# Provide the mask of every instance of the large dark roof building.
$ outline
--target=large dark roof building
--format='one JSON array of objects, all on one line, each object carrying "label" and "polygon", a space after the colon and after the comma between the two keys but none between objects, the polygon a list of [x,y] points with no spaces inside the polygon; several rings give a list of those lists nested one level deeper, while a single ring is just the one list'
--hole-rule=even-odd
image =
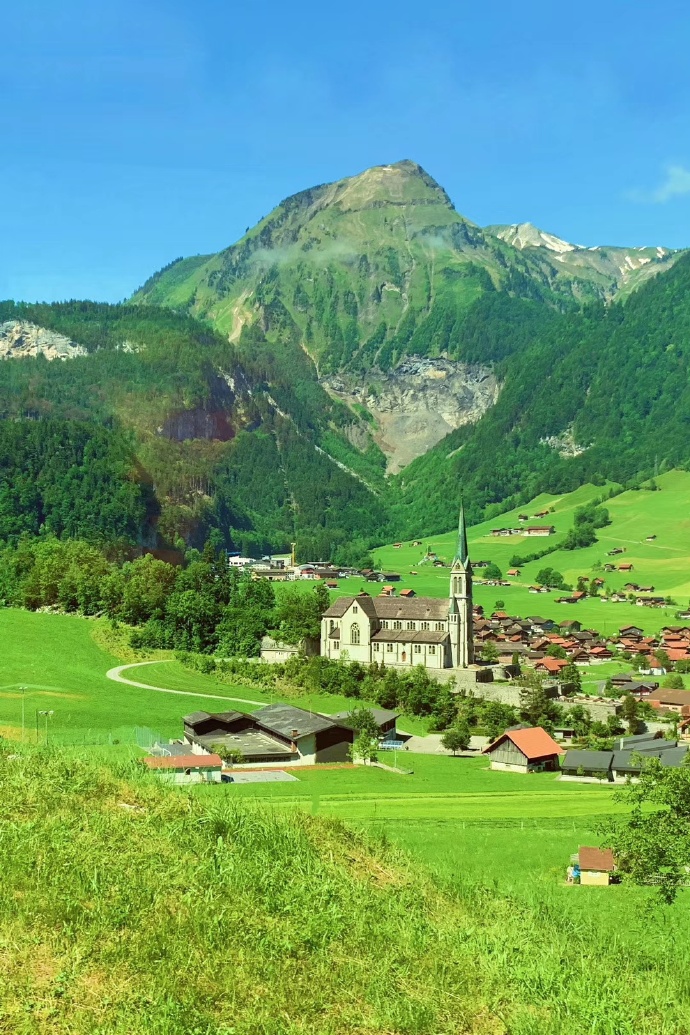
[{"label": "large dark roof building", "polygon": [[238,752],[245,761],[257,763],[301,763],[340,762],[348,760],[350,747],[354,739],[354,730],[333,718],[284,704],[273,704],[250,714],[235,712],[212,714],[198,711],[184,718],[184,737],[187,743],[200,752],[217,751],[223,753]]}]

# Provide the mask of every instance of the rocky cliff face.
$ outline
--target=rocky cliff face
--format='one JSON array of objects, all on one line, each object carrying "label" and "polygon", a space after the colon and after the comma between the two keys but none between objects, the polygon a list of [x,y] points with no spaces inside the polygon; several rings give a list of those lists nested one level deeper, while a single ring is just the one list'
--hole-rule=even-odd
[{"label": "rocky cliff face", "polygon": [[382,373],[372,372],[368,386],[358,386],[344,375],[323,378],[322,384],[330,393],[348,404],[364,406],[373,417],[376,425],[373,437],[388,458],[388,473],[395,473],[432,447],[451,431],[465,424],[476,422],[497,400],[500,387],[491,369],[481,365],[458,363],[441,358],[424,358],[413,356],[405,360],[393,371]]},{"label": "rocky cliff face", "polygon": [[49,362],[56,359],[65,360],[85,355],[87,351],[84,347],[73,342],[66,336],[25,321],[10,321],[0,324],[0,359],[7,359],[43,355]]}]

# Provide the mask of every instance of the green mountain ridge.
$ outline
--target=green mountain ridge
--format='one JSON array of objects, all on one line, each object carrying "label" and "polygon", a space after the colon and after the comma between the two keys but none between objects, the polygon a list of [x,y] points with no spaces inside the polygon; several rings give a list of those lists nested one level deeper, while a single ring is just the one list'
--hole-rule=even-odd
[{"label": "green mountain ridge", "polygon": [[[567,492],[588,481],[627,483],[689,462],[690,258],[682,252],[577,248],[532,226],[482,229],[457,214],[444,190],[418,165],[405,161],[311,189],[285,200],[238,243],[218,254],[177,260],[148,280],[129,305],[113,306],[79,302],[60,305],[0,304],[0,535],[0,539],[47,532],[168,549],[201,542],[214,530],[227,546],[254,554],[298,544],[299,555],[356,562],[373,545],[403,536],[429,535],[452,526],[461,492],[473,523],[543,492]],[[623,278],[612,301],[612,262]],[[570,276],[566,260],[588,276]],[[98,485],[89,479],[95,456]]]},{"label": "green mountain ridge", "polygon": [[671,266],[678,254],[665,249],[591,249],[575,247],[537,229],[525,242],[524,227],[479,227],[457,212],[445,190],[416,163],[408,160],[374,168],[355,176],[306,190],[284,200],[237,243],[215,255],[179,260],[154,276],[135,294],[133,301],[169,305],[210,321],[236,341],[247,324],[257,323],[270,341],[307,350],[322,374],[345,370],[388,369],[406,355],[457,355],[457,344],[446,333],[484,293],[499,291],[566,309],[584,301],[607,300]]}]

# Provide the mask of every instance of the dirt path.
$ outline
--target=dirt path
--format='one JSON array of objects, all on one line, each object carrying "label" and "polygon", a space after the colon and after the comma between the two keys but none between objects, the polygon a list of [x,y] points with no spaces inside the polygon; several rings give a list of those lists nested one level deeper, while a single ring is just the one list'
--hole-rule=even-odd
[{"label": "dirt path", "polygon": [[116,682],[139,688],[150,690],[157,692],[175,695],[243,703],[264,707],[265,702],[234,697],[170,689],[128,679],[121,676],[124,671],[149,665],[166,663],[163,661],[148,661],[144,662],[123,665],[112,668],[106,672],[106,678]]}]

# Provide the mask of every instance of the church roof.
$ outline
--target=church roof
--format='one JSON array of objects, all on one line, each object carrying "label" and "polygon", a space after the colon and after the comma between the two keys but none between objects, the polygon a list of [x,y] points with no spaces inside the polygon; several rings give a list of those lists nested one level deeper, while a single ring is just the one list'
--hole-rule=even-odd
[{"label": "church roof", "polygon": [[372,635],[372,641],[381,642],[422,643],[441,644],[448,640],[448,633],[444,631],[422,630],[397,630],[383,629],[376,632]]},{"label": "church roof", "polygon": [[444,621],[448,616],[449,604],[448,599],[424,597],[407,598],[375,597],[339,597],[324,614],[324,618],[341,618],[354,602],[369,618]]},{"label": "church roof", "polygon": [[448,599],[428,597],[417,597],[413,599],[387,598],[378,597],[374,600],[376,616],[381,619],[397,619],[434,620],[439,621],[447,618],[449,603]]}]

